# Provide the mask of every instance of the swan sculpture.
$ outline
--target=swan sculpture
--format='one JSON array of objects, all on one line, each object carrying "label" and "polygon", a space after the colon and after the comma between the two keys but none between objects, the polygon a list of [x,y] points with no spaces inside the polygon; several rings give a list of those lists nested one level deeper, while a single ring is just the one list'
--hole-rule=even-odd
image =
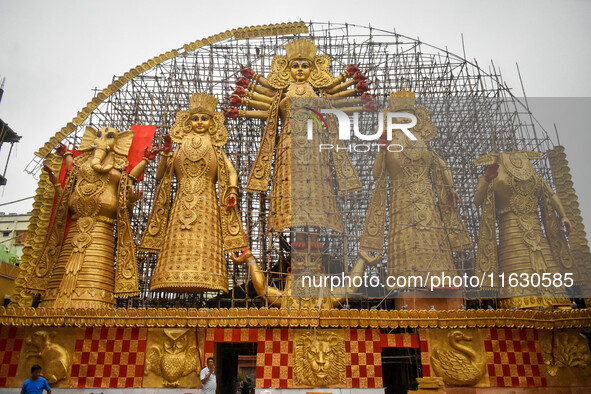
[{"label": "swan sculpture", "polygon": [[456,330],[448,334],[448,342],[451,349],[443,348],[438,348],[434,349],[431,357],[431,364],[437,376],[441,376],[446,384],[457,386],[470,386],[476,384],[481,378],[485,372],[485,364],[481,357],[472,349],[465,345],[460,344],[460,342],[471,341],[472,337],[466,335],[460,331]]}]

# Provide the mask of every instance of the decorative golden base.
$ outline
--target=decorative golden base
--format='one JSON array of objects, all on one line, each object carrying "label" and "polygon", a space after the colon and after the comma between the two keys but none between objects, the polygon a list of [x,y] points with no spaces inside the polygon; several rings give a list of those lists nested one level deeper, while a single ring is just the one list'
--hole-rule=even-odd
[{"label": "decorative golden base", "polygon": [[8,308],[0,307],[0,325],[27,326],[69,326],[90,327],[94,326],[117,327],[249,327],[356,328],[381,328],[385,329],[406,328],[473,328],[478,327],[555,329],[585,327],[591,327],[591,308],[575,310],[536,311],[528,310],[454,310],[448,311],[426,310],[370,310],[344,309],[320,310],[316,309],[238,308],[183,309],[179,308],[139,309],[56,309],[24,307]]}]

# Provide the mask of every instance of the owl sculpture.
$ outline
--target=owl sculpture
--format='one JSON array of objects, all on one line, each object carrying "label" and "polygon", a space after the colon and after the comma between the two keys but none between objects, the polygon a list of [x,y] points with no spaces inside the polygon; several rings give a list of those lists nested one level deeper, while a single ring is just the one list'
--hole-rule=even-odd
[{"label": "owl sculpture", "polygon": [[194,371],[199,373],[200,365],[196,347],[191,347],[190,335],[191,331],[187,329],[168,329],[164,331],[163,343],[154,345],[149,349],[146,362],[145,375],[151,372],[161,377],[165,380],[164,384],[169,387],[178,387],[180,383],[180,379],[188,375]]}]

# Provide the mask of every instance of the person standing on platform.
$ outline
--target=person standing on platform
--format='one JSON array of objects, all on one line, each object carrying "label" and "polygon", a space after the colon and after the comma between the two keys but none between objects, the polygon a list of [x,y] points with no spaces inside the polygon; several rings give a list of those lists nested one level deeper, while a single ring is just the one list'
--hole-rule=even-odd
[{"label": "person standing on platform", "polygon": [[216,392],[217,385],[215,371],[215,361],[213,357],[209,357],[207,360],[207,366],[200,371],[200,377],[202,385],[202,389],[201,394],[215,394]]},{"label": "person standing on platform", "polygon": [[[41,374],[42,367],[38,365],[33,365],[31,369],[31,377],[24,382],[21,390],[21,394],[42,394],[43,390],[47,390],[47,394],[51,394],[51,389],[48,384],[45,378],[42,377]],[[215,391],[215,385],[214,387],[214,393]]]}]

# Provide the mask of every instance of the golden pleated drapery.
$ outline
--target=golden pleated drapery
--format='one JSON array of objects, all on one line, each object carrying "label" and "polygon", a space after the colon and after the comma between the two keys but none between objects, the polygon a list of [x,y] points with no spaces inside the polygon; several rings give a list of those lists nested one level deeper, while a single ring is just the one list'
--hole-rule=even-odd
[{"label": "golden pleated drapery", "polygon": [[92,241],[83,253],[84,264],[80,264],[79,273],[69,280],[75,280],[73,292],[71,298],[66,292],[67,279],[71,264],[70,260],[74,253],[74,241],[81,233],[78,223],[81,219],[73,224],[67,236],[59,258],[48,282],[46,294],[40,307],[83,308],[111,307],[115,305],[114,291],[115,275],[114,263],[115,259],[115,242],[113,228],[113,221],[106,218],[95,220],[91,237]]}]

